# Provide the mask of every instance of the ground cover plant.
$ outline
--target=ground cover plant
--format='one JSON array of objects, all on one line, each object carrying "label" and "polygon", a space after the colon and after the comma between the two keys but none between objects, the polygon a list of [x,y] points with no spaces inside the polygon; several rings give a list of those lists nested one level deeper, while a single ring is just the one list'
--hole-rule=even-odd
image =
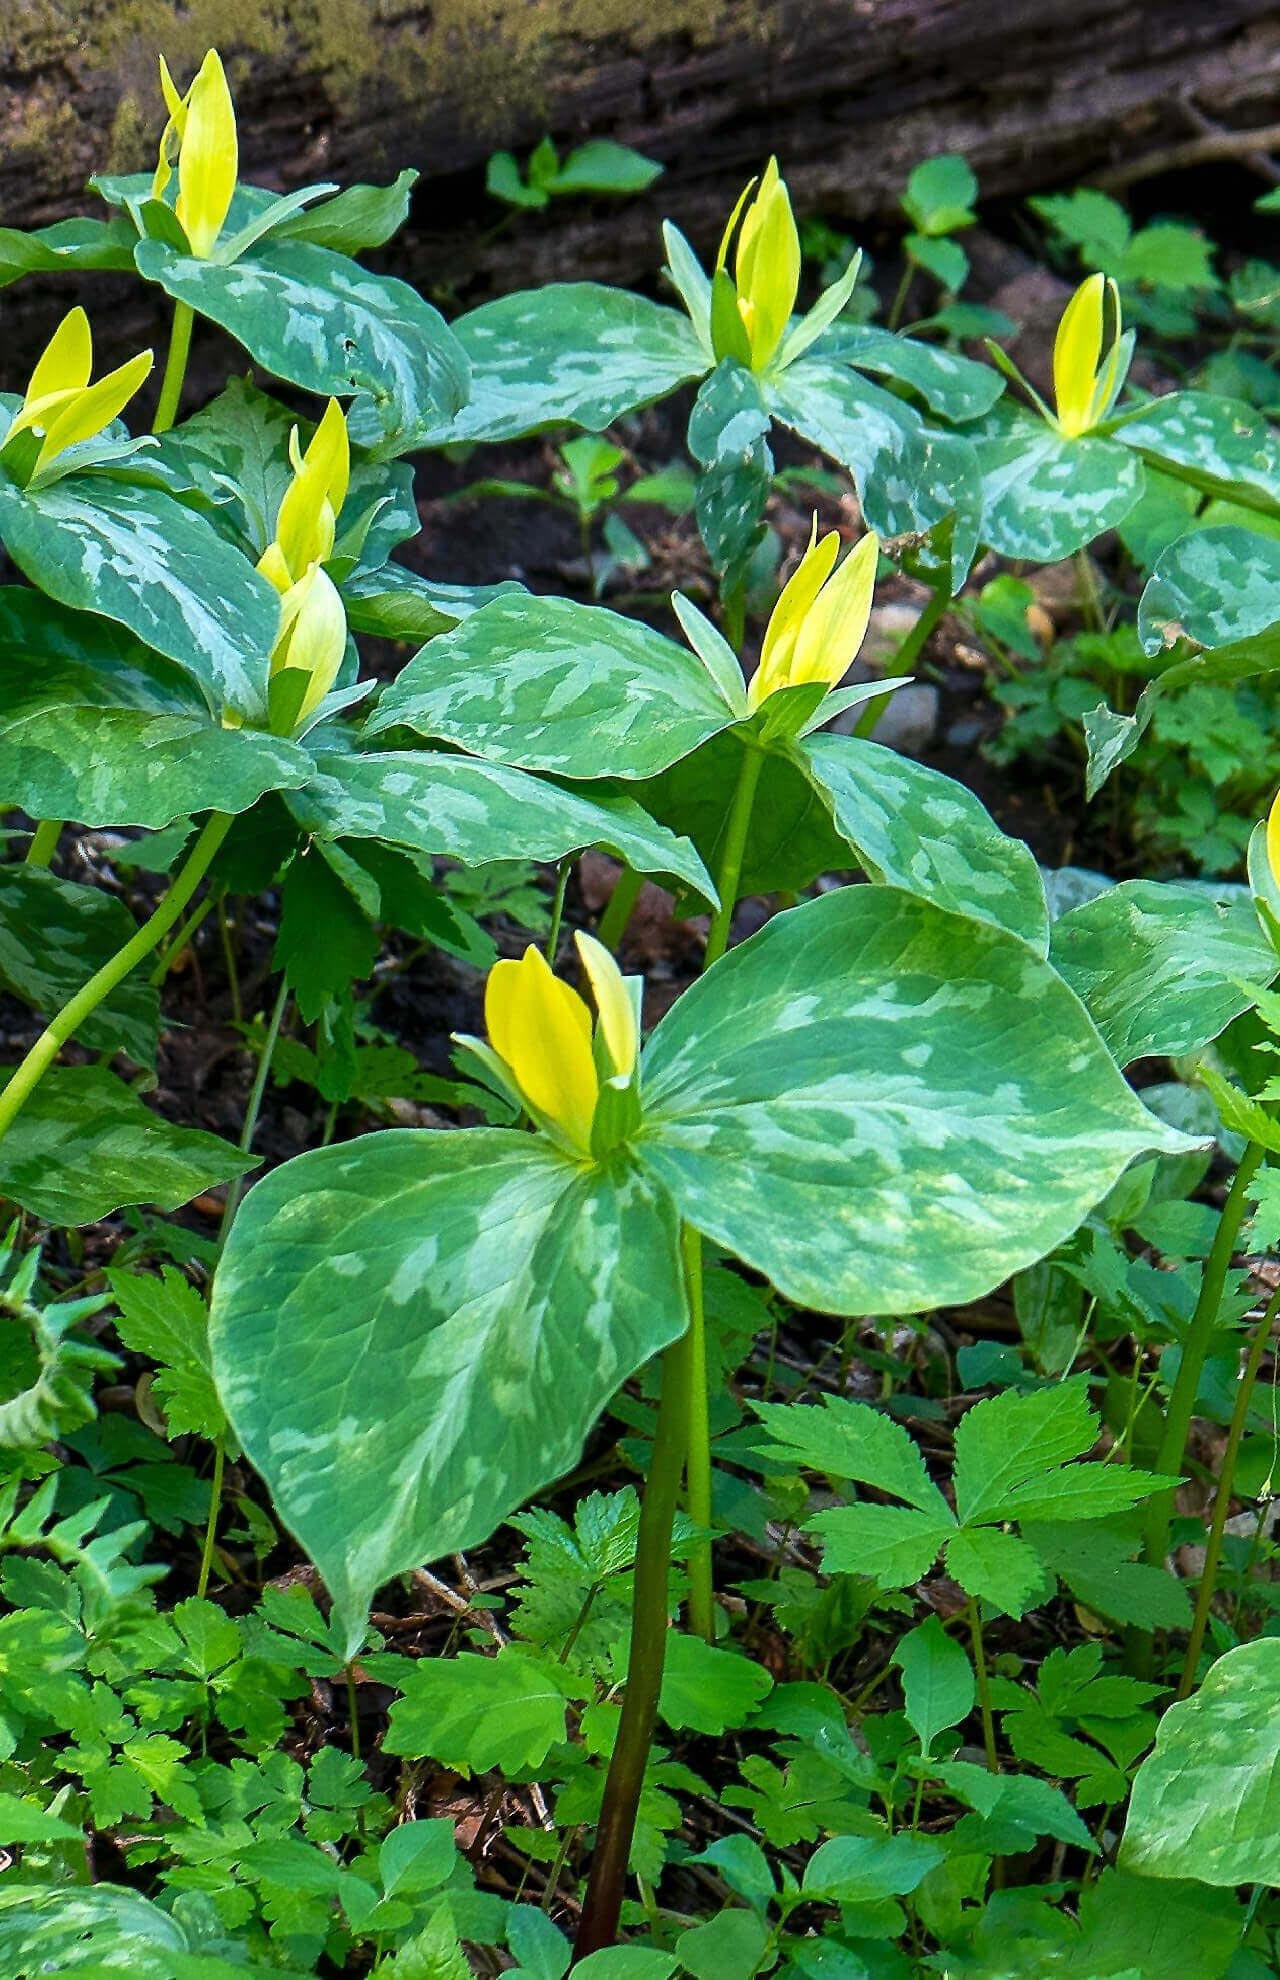
[{"label": "ground cover plant", "polygon": [[[412,181],[275,194],[238,181],[235,109],[216,52],[182,90],[161,64],[167,120],[153,176],[95,180],[107,216],[0,238],[3,279],[64,275],[73,291],[0,436],[0,771],[10,855],[0,867],[0,972],[9,1049],[0,1102],[0,1343],[0,1972],[234,1974],[850,1980],[938,1975],[1243,1980],[1278,1973],[1272,1371],[1279,1227],[1280,817],[1265,726],[1280,649],[1280,459],[1258,370],[1244,402],[1221,367],[1171,391],[1132,382],[1137,333],[1194,340],[1215,290],[1183,239],[1068,199],[1041,215],[1081,257],[1039,385],[993,341],[1001,315],[963,298],[976,187],[962,160],[930,160],[905,189],[908,233],[881,326],[851,245],[810,226],[808,263],[778,160],[741,194],[710,267],[668,226],[666,301],[581,282],[498,298],[449,323],[411,287],[360,262],[405,219]],[[1069,736],[1079,795],[1126,793],[1135,877],[1044,863],[962,780],[877,738],[948,622],[989,656],[1006,721],[987,749],[1012,761]],[[423,573],[412,458],[459,480],[454,499],[565,515],[579,596]],[[137,414],[150,351],[93,380],[93,273],[105,269],[157,285],[173,326],[149,434]],[[493,174],[513,206],[653,177],[549,149]],[[1177,707],[1209,783],[1231,781],[1228,827],[1208,812],[1163,835]],[[1044,652],[1034,580],[1068,561],[1081,625]],[[681,589],[613,505],[690,527]],[[188,357],[215,328],[234,342],[223,388],[196,397]],[[488,451],[549,435],[549,487]],[[907,591],[915,612],[876,650],[877,597]],[[670,454],[639,462],[640,414],[658,406]],[[818,511],[788,541],[777,524],[797,498]],[[1258,270],[1230,294],[1258,312]]]}]

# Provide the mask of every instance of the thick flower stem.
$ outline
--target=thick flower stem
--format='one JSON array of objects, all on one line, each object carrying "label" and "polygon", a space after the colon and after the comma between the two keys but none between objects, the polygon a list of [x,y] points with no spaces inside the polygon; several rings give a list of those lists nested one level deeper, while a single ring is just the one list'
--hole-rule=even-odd
[{"label": "thick flower stem", "polygon": [[0,1136],[8,1129],[56,1057],[88,1017],[157,945],[178,921],[212,861],[231,823],[229,815],[214,812],[207,820],[191,852],[160,905],[115,956],[102,966],[52,1020],[13,1072],[0,1095]]},{"label": "thick flower stem", "polygon": [[709,931],[703,969],[709,969],[725,952],[737,901],[755,797],[764,760],[763,752],[752,743],[745,746],[728,818],[717,880],[719,903]]},{"label": "thick flower stem", "polygon": [[642,886],[642,875],[629,868],[624,868],[617,881],[598,924],[597,937],[604,947],[616,954],[623,939]]},{"label": "thick flower stem", "polygon": [[46,869],[50,864],[58,845],[64,823],[62,819],[48,819],[38,823],[27,848],[24,864]]},{"label": "thick flower stem", "polygon": [[189,356],[194,318],[192,306],[178,300],[175,305],[165,371],[152,430],[153,434],[162,434],[171,428],[177,415]]},{"label": "thick flower stem", "polygon": [[[1183,1345],[1181,1358],[1166,1413],[1164,1430],[1154,1469],[1163,1474],[1176,1477],[1183,1473],[1187,1443],[1197,1395],[1222,1305],[1228,1275],[1250,1197],[1252,1181],[1265,1153],[1260,1145],[1251,1141],[1244,1151],[1221,1214],[1201,1284],[1199,1296]],[[1149,1563],[1162,1567],[1168,1555],[1174,1503],[1172,1488],[1152,1498],[1147,1509],[1144,1552]]]},{"label": "thick flower stem", "polygon": [[[689,1340],[688,1396],[688,1436],[686,1460],[686,1508],[691,1521],[706,1530],[712,1525],[712,1473],[710,1447],[709,1393],[701,1234],[686,1225],[682,1240],[691,1314]],[[697,1543],[689,1562],[689,1628],[714,1646],[715,1630],[712,1541],[708,1538]]]},{"label": "thick flower stem", "polygon": [[1192,1626],[1177,1695],[1179,1701],[1189,1696],[1193,1688],[1216,1587],[1228,1512],[1234,1491],[1235,1470],[1258,1374],[1280,1307],[1280,1291],[1274,1293],[1256,1327],[1239,1385],[1223,1458]]},{"label": "thick flower stem", "polygon": [[605,1787],[594,1854],[575,1947],[575,1960],[613,1944],[619,1921],[631,1844],[656,1715],[664,1664],[669,1612],[670,1545],[685,1455],[689,1407],[690,1336],[687,1332],[663,1357],[661,1397],[648,1476],[645,1483],[638,1533],[630,1645],[625,1697]]}]

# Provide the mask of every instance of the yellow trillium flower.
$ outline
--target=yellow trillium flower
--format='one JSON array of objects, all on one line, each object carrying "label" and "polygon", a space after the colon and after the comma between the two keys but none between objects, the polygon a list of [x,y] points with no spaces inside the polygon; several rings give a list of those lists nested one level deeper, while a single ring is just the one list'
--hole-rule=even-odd
[{"label": "yellow trillium flower", "polygon": [[337,520],[346,497],[350,467],[349,443],[344,415],[337,401],[331,399],[304,453],[300,447],[297,427],[291,431],[289,449],[294,477],[281,502],[277,515],[274,540],[260,559],[258,567],[282,593],[312,565],[325,563],[333,552]]},{"label": "yellow trillium flower", "polygon": [[1269,812],[1266,828],[1266,846],[1268,863],[1272,878],[1280,890],[1280,792],[1278,792]]},{"label": "yellow trillium flower", "polygon": [[23,401],[9,428],[4,444],[27,430],[44,435],[31,474],[37,474],[66,449],[97,436],[120,414],[152,370],[153,354],[146,350],[91,385],[92,333],[84,310],[73,308],[62,321],[33,370]]},{"label": "yellow trillium flower", "polygon": [[[1074,438],[1088,433],[1110,414],[1123,381],[1128,341],[1122,335],[1118,290],[1115,281],[1095,273],[1076,289],[1060,320],[1053,349],[1053,376],[1057,427],[1063,435]],[[1104,356],[1104,340],[1109,329],[1111,339]]]},{"label": "yellow trillium flower", "polygon": [[799,236],[785,183],[779,173],[776,158],[771,158],[753,198],[750,184],[739,199],[722,238],[716,264],[717,275],[725,269],[734,228],[742,215],[734,266],[737,311],[749,346],[751,369],[763,372],[776,354],[794,309],[800,281],[801,255]]},{"label": "yellow trillium flower", "polygon": [[179,94],[163,55],[160,59],[161,85],[169,113],[152,186],[153,197],[161,199],[171,180],[175,151],[178,169],[178,193],[175,210],[194,256],[207,259],[218,240],[235,192],[238,169],[238,142],[234,108],[222,63],[216,51],[210,49],[185,96]]},{"label": "yellow trillium flower", "polygon": [[633,1006],[617,964],[606,948],[589,936],[578,932],[575,941],[598,1007],[597,1028],[586,1000],[554,975],[541,952],[531,945],[519,961],[500,960],[490,971],[485,993],[485,1018],[490,1044],[535,1120],[550,1126],[578,1154],[588,1157],[602,1079],[630,1081],[638,1060],[639,1038]]},{"label": "yellow trillium flower", "polygon": [[348,631],[345,607],[334,583],[316,562],[282,593],[279,631],[270,656],[271,676],[287,668],[301,670],[311,677],[295,719],[295,727],[309,717],[332,688],[345,655]]},{"label": "yellow trillium flower", "polygon": [[868,531],[836,569],[840,538],[833,530],[819,541],[815,516],[809,545],[799,565],[781,593],[767,626],[758,668],[747,689],[748,708],[754,709],[779,689],[818,681],[833,688],[848,670],[863,643],[870,614],[879,550],[879,537]]}]

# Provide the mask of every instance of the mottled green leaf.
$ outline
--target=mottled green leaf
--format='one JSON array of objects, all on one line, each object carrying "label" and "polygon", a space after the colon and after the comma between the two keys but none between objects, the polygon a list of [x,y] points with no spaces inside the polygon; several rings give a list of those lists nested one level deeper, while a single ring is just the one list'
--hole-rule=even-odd
[{"label": "mottled green leaf", "polygon": [[136,233],[130,221],[118,216],[107,222],[79,216],[28,232],[0,227],[0,287],[5,287],[25,274],[107,269],[121,271],[131,270]]},{"label": "mottled green leaf", "polygon": [[509,580],[493,585],[469,586],[438,582],[390,561],[374,570],[359,570],[341,584],[340,589],[351,630],[405,642],[417,642],[434,638],[500,597],[523,595],[523,587]]},{"label": "mottled green leaf", "polygon": [[843,889],[779,916],[691,987],[659,1027],[645,1057],[645,1128],[638,1149],[645,1166],[671,1189],[688,1221],[768,1276],[788,1297],[821,1310],[869,1313],[915,1310],[974,1299],[1066,1238],[1135,1156],[1154,1149],[1186,1153],[1188,1143],[1145,1112],[1105,1053],[1083,1008],[1055,972],[1018,939],[887,887]]},{"label": "mottled green leaf", "polygon": [[345,188],[335,196],[290,217],[272,229],[274,239],[303,239],[348,257],[384,244],[398,231],[408,217],[411,193],[419,175],[414,169],[405,169],[388,185],[356,184]]},{"label": "mottled green leaf", "polygon": [[1088,435],[1075,438],[1062,436],[1041,419],[1011,407],[991,416],[986,431],[972,440],[982,474],[984,498],[982,532],[985,541],[1002,555],[1044,562],[1060,561],[1120,522],[1138,500],[1144,483],[1141,462],[1116,441]]},{"label": "mottled green leaf", "polygon": [[56,1067],[46,1075],[0,1142],[0,1194],[47,1222],[69,1226],[91,1224],[123,1206],[144,1203],[173,1211],[205,1190],[249,1171],[258,1162],[210,1133],[175,1126],[148,1109],[128,1085],[99,1067]]},{"label": "mottled green leaf", "polygon": [[400,725],[498,761],[573,778],[647,778],[686,754],[736,717],[695,653],[631,618],[567,600],[519,594],[498,598],[415,656],[382,695],[364,730],[370,736]]},{"label": "mottled green leaf", "polygon": [[201,517],[159,490],[96,473],[71,475],[37,490],[23,490],[0,472],[0,536],[16,564],[37,587],[62,604],[119,622],[150,648],[173,661],[204,689],[211,708],[219,710],[225,702],[251,718],[265,710],[266,663],[279,626],[279,599],[267,581]]},{"label": "mottled green leaf", "polygon": [[1152,400],[1136,418],[1126,418],[1116,429],[1115,439],[1162,470],[1178,470],[1206,493],[1246,502],[1257,502],[1268,514],[1280,513],[1280,440],[1263,416],[1241,402],[1207,392],[1178,392]]},{"label": "mottled green leaf", "polygon": [[397,1131],[313,1152],[272,1173],[248,1195],[234,1224],[215,1287],[211,1337],[219,1391],[244,1449],[271,1486],[275,1506],[319,1567],[354,1644],[374,1592],[391,1575],[481,1540],[527,1496],[572,1466],[599,1410],[618,1386],[687,1324],[674,1207],[626,1162],[588,1171],[560,1157],[542,1139],[499,1129],[461,1133]]},{"label": "mottled green leaf", "polygon": [[471,365],[471,397],[461,411],[441,419],[427,438],[430,445],[510,439],[560,421],[600,432],[624,413],[663,397],[710,368],[688,319],[681,313],[629,292],[592,283],[555,284],[498,298],[455,320],[453,331]]},{"label": "mottled green leaf", "polygon": [[1265,986],[1276,973],[1276,957],[1250,901],[1219,902],[1203,891],[1168,883],[1133,881],[1115,887],[1065,914],[1053,925],[1051,960],[1086,1006],[1119,1064],[1150,1056],[1176,1056],[1200,1050],[1252,1003],[1245,985]]},{"label": "mottled green leaf", "polygon": [[1280,664],[1280,543],[1251,529],[1227,526],[1194,530],[1180,537],[1158,560],[1140,600],[1138,628],[1146,652],[1156,654],[1184,637],[1209,650],[1229,647],[1273,633],[1263,645],[1257,672]]},{"label": "mottled green leaf", "polygon": [[[116,954],[136,933],[136,924],[123,903],[97,888],[60,880],[44,869],[22,865],[0,865],[0,982],[46,1019],[53,1017],[107,960]],[[136,974],[125,979],[82,1025],[78,1037],[91,1051],[126,1052],[138,1065],[153,1066],[157,1043],[159,999],[144,977]]]},{"label": "mottled green leaf", "polygon": [[997,371],[949,349],[869,324],[840,321],[813,349],[814,358],[843,361],[853,367],[899,381],[921,396],[931,410],[959,424],[984,415],[1004,391],[1004,381]]},{"label": "mottled green leaf", "polygon": [[1280,1885],[1280,1714],[1275,1707],[1280,1681],[1280,1638],[1266,1637],[1231,1649],[1212,1666],[1196,1695],[1171,1707],[1160,1723],[1155,1748],[1136,1775],[1119,1859],[1121,1868],[1144,1876],[1189,1879],[1218,1888],[1250,1883]]},{"label": "mottled green leaf", "polygon": [[220,324],[269,371],[317,395],[356,396],[347,416],[353,442],[389,453],[406,451],[423,445],[429,430],[454,417],[468,398],[467,358],[439,313],[404,282],[366,270],[347,257],[306,241],[274,239],[262,242],[231,265],[185,256],[158,239],[139,242],[135,256],[139,272],[200,314]]},{"label": "mottled green leaf", "polygon": [[304,790],[286,798],[303,829],[332,839],[375,838],[428,854],[454,857],[474,866],[514,857],[552,862],[593,845],[608,850],[638,872],[664,876],[713,903],[716,892],[693,846],[653,821],[631,797],[607,793],[589,796],[507,766],[469,757],[420,752],[323,757],[320,771]]}]

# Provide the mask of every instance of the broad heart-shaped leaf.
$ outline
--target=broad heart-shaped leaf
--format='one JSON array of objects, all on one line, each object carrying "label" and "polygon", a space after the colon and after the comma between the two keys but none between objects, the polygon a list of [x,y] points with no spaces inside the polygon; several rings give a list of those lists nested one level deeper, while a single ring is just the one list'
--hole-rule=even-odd
[{"label": "broad heart-shaped leaf", "polygon": [[[1194,530],[1177,540],[1159,558],[1139,602],[1138,629],[1145,651],[1155,655],[1184,637],[1205,650],[1232,647],[1280,628],[1280,542],[1247,528],[1223,526]],[[1280,665],[1280,633],[1278,629],[1266,645],[1266,656],[1254,671]]]},{"label": "broad heart-shaped leaf", "polygon": [[0,1195],[50,1223],[68,1226],[90,1224],[125,1205],[147,1203],[172,1211],[208,1189],[257,1167],[258,1162],[210,1133],[174,1126],[148,1109],[129,1086],[101,1067],[58,1067],[47,1073],[14,1122],[0,1138]]},{"label": "broad heart-shaped leaf", "polygon": [[[0,867],[0,982],[48,1020],[136,933],[136,924],[122,903],[97,888],[60,880],[43,868],[9,864]],[[126,979],[80,1028],[77,1036],[91,1051],[125,1051],[138,1065],[153,1066],[156,1052],[159,1008],[158,993],[137,972]]]},{"label": "broad heart-shaped leaf", "polygon": [[202,692],[184,674],[112,623],[63,610],[27,589],[3,588],[0,592],[0,790],[34,816],[69,818],[92,827],[136,825],[154,829],[207,808],[235,812],[248,809],[267,791],[300,784],[312,773],[312,757],[296,743],[249,729],[225,728],[209,713]]},{"label": "broad heart-shaped leaf", "polygon": [[139,273],[227,330],[258,362],[278,376],[321,396],[356,396],[347,418],[352,441],[387,454],[422,446],[428,430],[453,417],[466,402],[469,388],[467,359],[440,314],[404,282],[370,272],[342,255],[304,240],[265,239],[230,266],[186,256],[159,240],[141,240],[134,254]]},{"label": "broad heart-shaped leaf", "polygon": [[1005,390],[1003,377],[993,368],[933,344],[869,324],[840,321],[814,346],[811,355],[822,360],[836,360],[904,384],[922,397],[931,410],[958,424],[983,416]]},{"label": "broad heart-shaped leaf", "polygon": [[363,732],[373,736],[398,726],[445,740],[485,758],[572,778],[645,778],[663,770],[737,717],[694,652],[630,618],[567,600],[520,594],[498,598],[418,654],[383,693]]},{"label": "broad heart-shaped leaf", "polygon": [[1123,520],[1143,492],[1142,463],[1117,441],[1091,436],[1064,438],[1040,418],[1009,405],[991,413],[981,434],[971,436],[983,482],[982,538],[1002,555],[1044,562],[1060,561]]},{"label": "broad heart-shaped leaf", "polygon": [[214,1286],[211,1340],[218,1387],[241,1445],[271,1486],[275,1506],[319,1567],[354,1647],[375,1589],[391,1575],[484,1539],[523,1499],[571,1466],[600,1408],[629,1375],[682,1332],[687,1322],[675,1206],[624,1158],[591,1170],[563,1159],[542,1138],[498,1129],[463,1132],[392,1131],[308,1154],[272,1173],[245,1198]]},{"label": "broad heart-shaped leaf", "polygon": [[644,1126],[634,1149],[647,1170],[669,1188],[686,1220],[771,1279],[787,1298],[828,1312],[908,1312],[977,1298],[1067,1237],[1133,1158],[1147,1151],[1186,1152],[1191,1144],[1148,1114],[1128,1089],[1073,992],[1025,943],[999,930],[943,911],[892,887],[839,890],[779,916],[692,986],[658,1028],[645,1055]]},{"label": "broad heart-shaped leaf", "polygon": [[1053,925],[1050,953],[1055,966],[1085,1004],[1119,1065],[1150,1056],[1174,1056],[1199,1051],[1252,1003],[1246,985],[1266,986],[1276,973],[1276,957],[1249,900],[1217,901],[1204,891],[1170,883],[1127,881],[1070,911]]},{"label": "broad heart-shaped leaf", "polygon": [[555,284],[498,298],[456,320],[452,330],[471,366],[470,398],[460,411],[443,416],[421,444],[508,440],[561,421],[599,432],[623,414],[664,397],[711,368],[685,315],[630,292],[592,283]]},{"label": "broad heart-shaped leaf", "polygon": [[636,871],[661,876],[714,905],[716,891],[694,847],[651,819],[630,796],[568,789],[523,771],[469,757],[427,752],[347,755],[334,751],[321,758],[319,772],[304,789],[286,799],[304,829],[330,839],[373,838],[476,865],[516,857],[550,862],[595,845],[612,853]]},{"label": "broad heart-shaped leaf", "polygon": [[0,471],[0,536],[14,561],[36,587],[64,605],[121,623],[148,647],[170,659],[202,687],[212,710],[228,704],[250,719],[265,713],[265,656],[271,652],[279,626],[279,597],[243,555],[223,541],[207,521],[160,490],[97,473],[74,474],[38,490],[23,490]]},{"label": "broad heart-shaped leaf", "polygon": [[[822,872],[860,867],[875,881],[900,886],[942,906],[1012,930],[1045,954],[1048,944],[1048,917],[1040,871],[1026,845],[1003,834],[971,791],[944,774],[866,739],[821,732],[776,744],[766,752],[740,885],[743,894],[802,888]],[[718,870],[745,730],[718,735],[637,793],[648,812],[693,841],[711,872]]]},{"label": "broad heart-shaped leaf", "polygon": [[1157,1878],[1187,1878],[1219,1888],[1248,1883],[1280,1884],[1280,1713],[1275,1705],[1280,1687],[1280,1639],[1265,1637],[1230,1650],[1211,1667],[1197,1695],[1171,1707],[1160,1723],[1155,1748],[1136,1775],[1119,1860],[1121,1869]]},{"label": "broad heart-shaped leaf", "polygon": [[1280,439],[1262,415],[1243,403],[1214,394],[1188,391],[1154,399],[1136,418],[1124,418],[1115,429],[1115,440],[1165,471],[1177,473],[1208,493],[1259,506],[1269,515],[1280,515]]},{"label": "broad heart-shaped leaf", "polygon": [[952,578],[957,588],[966,576],[977,546],[982,495],[977,462],[967,440],[928,429],[912,406],[832,361],[809,355],[765,385],[765,400],[776,417],[850,470],[868,524],[886,538],[921,536],[954,515],[951,555]]}]

